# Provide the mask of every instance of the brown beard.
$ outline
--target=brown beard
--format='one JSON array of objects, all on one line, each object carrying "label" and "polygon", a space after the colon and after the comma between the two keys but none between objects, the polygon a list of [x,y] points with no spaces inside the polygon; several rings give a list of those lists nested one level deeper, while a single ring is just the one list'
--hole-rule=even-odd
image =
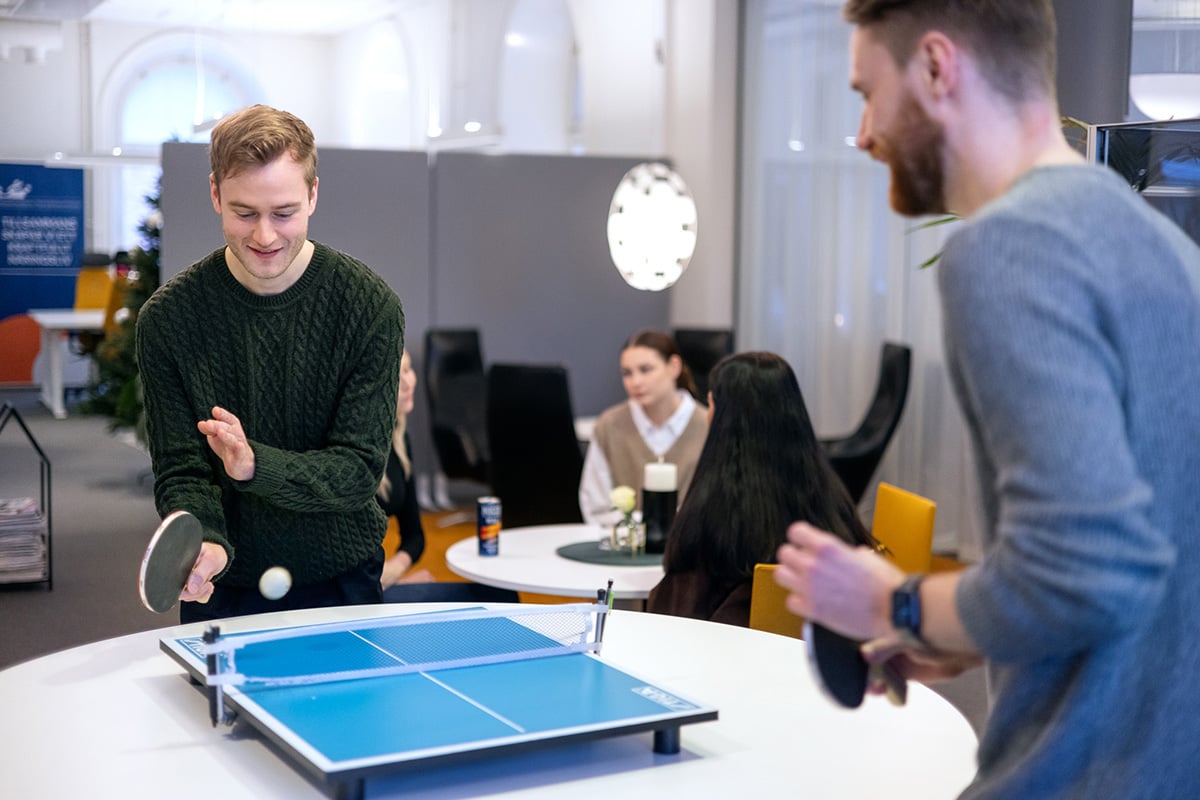
[{"label": "brown beard", "polygon": [[911,96],[906,93],[896,127],[896,133],[883,141],[879,154],[891,169],[890,204],[898,213],[908,216],[946,213],[944,193],[944,171],[942,161],[944,134],[942,127],[931,119]]}]

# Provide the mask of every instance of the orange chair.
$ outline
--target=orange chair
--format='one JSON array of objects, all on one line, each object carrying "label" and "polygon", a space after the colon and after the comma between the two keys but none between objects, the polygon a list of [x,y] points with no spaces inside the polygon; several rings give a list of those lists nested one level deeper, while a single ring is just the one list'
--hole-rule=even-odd
[{"label": "orange chair", "polygon": [[760,563],[755,565],[753,580],[749,622],[750,629],[760,630],[801,639],[804,619],[786,610],[785,603],[788,591],[776,583],[773,577],[777,564]]},{"label": "orange chair", "polygon": [[36,321],[24,314],[8,316],[0,321],[0,384],[32,385],[33,381],[33,366],[40,349],[41,328]]},{"label": "orange chair", "polygon": [[932,543],[936,510],[936,502],[881,481],[878,487],[871,532],[877,541],[885,548],[884,554],[895,564],[907,573],[926,573],[930,571],[932,558]]}]

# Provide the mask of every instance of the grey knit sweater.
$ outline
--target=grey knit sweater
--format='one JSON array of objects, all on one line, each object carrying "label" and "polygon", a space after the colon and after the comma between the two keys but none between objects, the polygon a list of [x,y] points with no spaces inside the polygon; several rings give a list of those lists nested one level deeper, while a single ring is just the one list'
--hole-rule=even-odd
[{"label": "grey knit sweater", "polygon": [[[161,515],[183,508],[199,517],[207,539],[224,545],[232,557],[221,582],[236,586],[254,586],[267,566],[288,567],[297,585],[328,579],[360,563],[380,546],[387,522],[374,497],[385,465],[394,420],[404,320],[399,300],[387,285],[364,264],[318,243],[308,268],[294,285],[276,296],[259,296],[243,288],[229,271],[221,248],[165,284],[143,305],[136,322],[137,356],[144,391],[149,447],[154,465],[156,506]],[[238,416],[255,453],[256,475],[247,482],[232,481],[197,429],[196,422],[209,418],[215,404]]]},{"label": "grey knit sweater", "polygon": [[966,630],[987,658],[993,709],[979,747],[979,774],[964,798],[1200,798],[1200,694],[1194,682],[1200,667],[1200,307],[1196,295],[1200,249],[1105,167],[1060,166],[1035,169],[952,236],[938,267],[949,371],[968,426],[976,459],[986,538],[983,562],[964,576],[955,599]]}]

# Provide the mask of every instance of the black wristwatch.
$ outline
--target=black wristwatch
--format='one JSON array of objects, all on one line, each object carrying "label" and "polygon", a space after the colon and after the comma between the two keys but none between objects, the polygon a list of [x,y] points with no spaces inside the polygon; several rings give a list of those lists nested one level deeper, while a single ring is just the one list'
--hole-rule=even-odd
[{"label": "black wristwatch", "polygon": [[926,648],[929,647],[921,634],[922,612],[919,591],[920,586],[925,577],[924,573],[909,576],[892,594],[892,625],[908,645]]}]

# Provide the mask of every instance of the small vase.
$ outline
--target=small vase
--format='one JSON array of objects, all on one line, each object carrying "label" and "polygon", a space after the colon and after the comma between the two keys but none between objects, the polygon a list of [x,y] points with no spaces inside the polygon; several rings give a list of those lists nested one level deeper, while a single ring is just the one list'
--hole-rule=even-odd
[{"label": "small vase", "polygon": [[642,521],[623,520],[613,525],[609,540],[609,550],[636,555],[644,552],[646,527]]}]

